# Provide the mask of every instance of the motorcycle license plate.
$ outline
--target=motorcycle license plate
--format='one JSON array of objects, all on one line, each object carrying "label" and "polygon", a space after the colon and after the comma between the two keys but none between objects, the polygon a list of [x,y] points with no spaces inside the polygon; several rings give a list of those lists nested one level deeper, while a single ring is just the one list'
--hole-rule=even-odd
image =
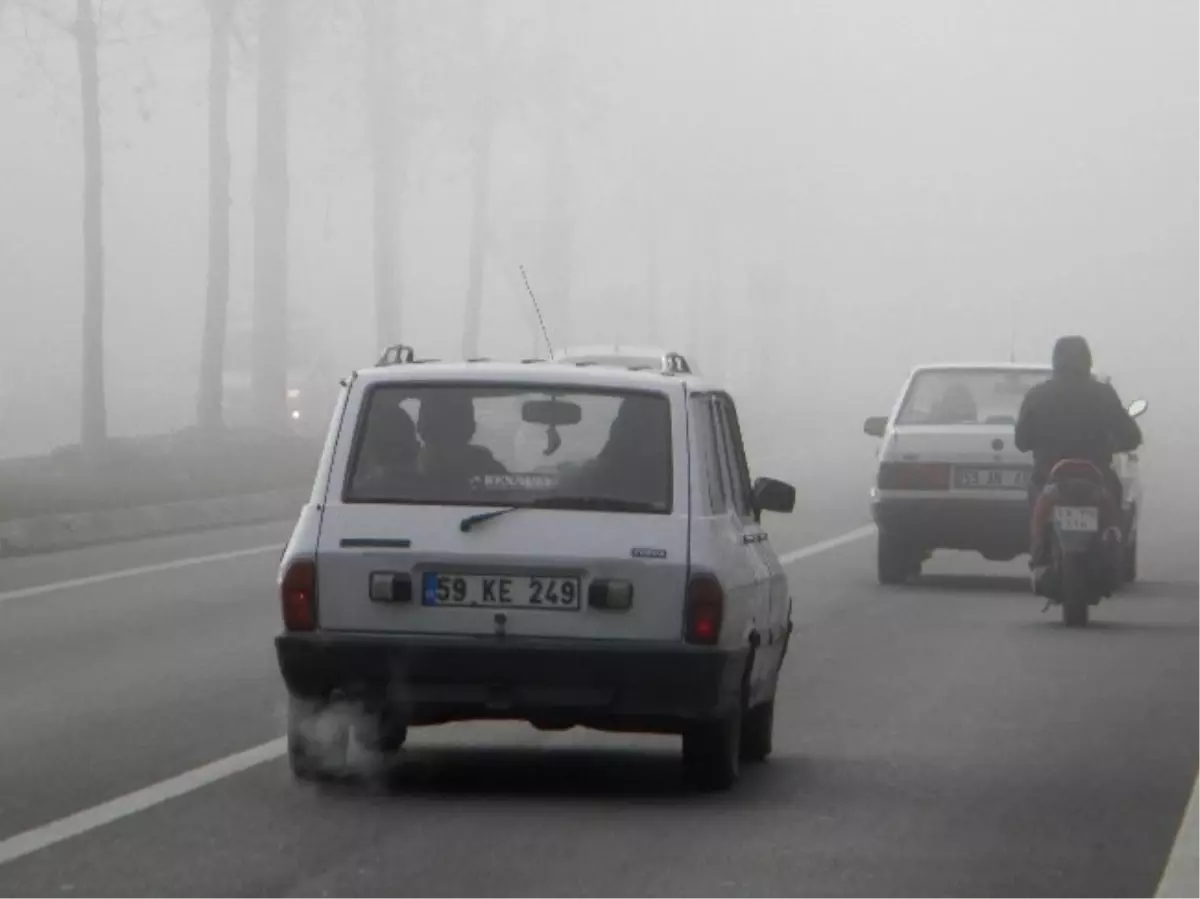
[{"label": "motorcycle license plate", "polygon": [[1058,528],[1064,531],[1081,532],[1095,532],[1099,530],[1099,509],[1095,507],[1083,507],[1059,506],[1054,508],[1054,520]]}]

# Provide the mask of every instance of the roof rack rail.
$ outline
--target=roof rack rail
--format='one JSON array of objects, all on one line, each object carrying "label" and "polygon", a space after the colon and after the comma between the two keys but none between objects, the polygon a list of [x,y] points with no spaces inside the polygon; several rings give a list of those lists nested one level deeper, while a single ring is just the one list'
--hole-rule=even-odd
[{"label": "roof rack rail", "polygon": [[414,350],[411,346],[403,344],[395,344],[387,347],[378,361],[377,366],[388,366],[402,364],[412,364],[416,361]]},{"label": "roof rack rail", "polygon": [[690,361],[681,353],[654,347],[629,347],[615,345],[572,348],[553,355],[555,361],[580,367],[603,366],[624,368],[636,371],[657,371],[666,375],[686,375],[695,373]]}]

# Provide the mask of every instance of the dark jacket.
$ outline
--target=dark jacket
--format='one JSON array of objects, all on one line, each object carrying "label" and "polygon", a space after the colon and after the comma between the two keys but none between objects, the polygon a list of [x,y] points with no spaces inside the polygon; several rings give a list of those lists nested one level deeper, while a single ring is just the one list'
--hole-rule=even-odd
[{"label": "dark jacket", "polygon": [[1065,458],[1083,458],[1103,467],[1111,467],[1113,453],[1133,451],[1142,443],[1140,427],[1129,415],[1113,387],[1092,377],[1057,374],[1030,390],[1023,402],[1015,429],[1015,445],[1019,451],[1034,453],[1034,480],[1043,480],[1055,464]]}]

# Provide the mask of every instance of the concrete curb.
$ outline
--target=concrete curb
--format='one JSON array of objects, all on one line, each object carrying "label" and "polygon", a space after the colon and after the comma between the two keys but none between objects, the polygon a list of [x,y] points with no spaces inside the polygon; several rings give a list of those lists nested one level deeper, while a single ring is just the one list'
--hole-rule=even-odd
[{"label": "concrete curb", "polygon": [[289,519],[297,515],[310,494],[310,487],[304,487],[253,494],[247,494],[150,506],[45,516],[0,522],[0,558],[58,551],[105,543],[121,542],[177,533]]}]

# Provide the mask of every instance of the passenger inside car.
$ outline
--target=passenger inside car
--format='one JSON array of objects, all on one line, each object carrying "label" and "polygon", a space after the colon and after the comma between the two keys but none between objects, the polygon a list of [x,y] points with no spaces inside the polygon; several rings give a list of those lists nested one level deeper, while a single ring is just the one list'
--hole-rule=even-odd
[{"label": "passenger inside car", "polygon": [[483,475],[507,474],[507,470],[486,447],[472,443],[476,428],[474,405],[471,397],[452,389],[430,390],[421,401],[418,416],[418,429],[423,445],[419,457],[419,469],[422,474],[437,481],[460,481]]},{"label": "passenger inside car", "polygon": [[393,401],[375,404],[367,420],[358,465],[355,470],[351,488],[353,494],[364,495],[392,489],[415,476],[420,448],[416,427],[409,413]]}]

